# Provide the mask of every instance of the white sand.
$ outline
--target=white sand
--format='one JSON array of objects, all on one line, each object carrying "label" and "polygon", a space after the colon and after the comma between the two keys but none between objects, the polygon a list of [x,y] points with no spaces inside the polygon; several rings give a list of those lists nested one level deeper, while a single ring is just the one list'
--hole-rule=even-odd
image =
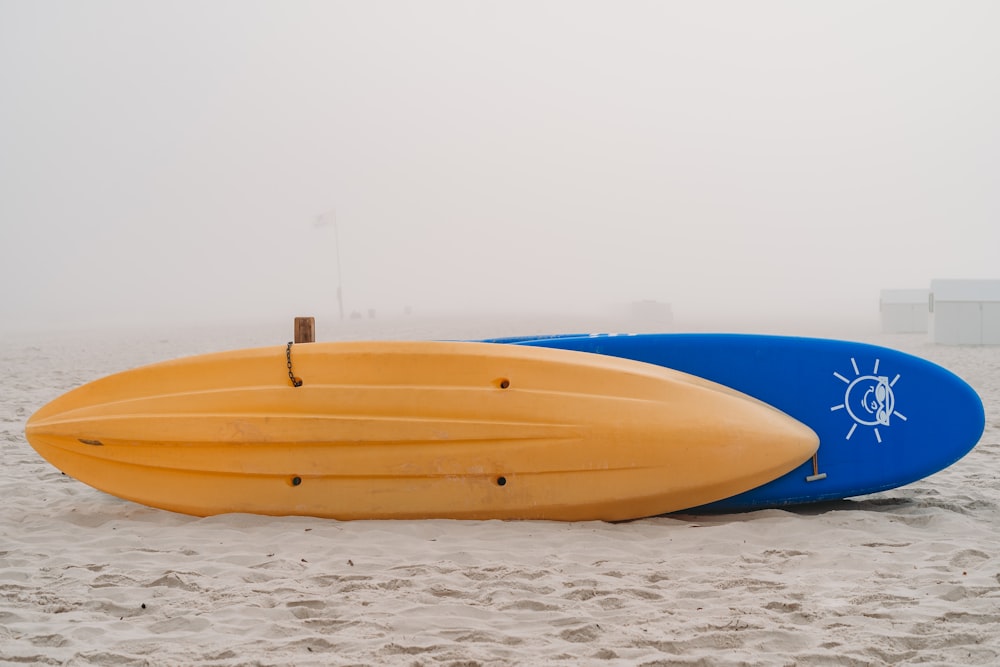
[{"label": "white sand", "polygon": [[[622,524],[440,521],[356,522],[232,515],[201,519],[150,509],[103,494],[63,475],[41,459],[23,438],[24,420],[45,402],[83,382],[136,365],[196,353],[287,341],[292,323],[252,331],[5,335],[1,354],[5,380],[0,398],[0,664],[301,665],[403,664],[416,665],[606,664],[611,665],[997,665],[1000,656],[1000,348],[950,348],[928,344],[925,336],[866,336],[865,340],[924,356],[957,372],[977,389],[987,407],[987,431],[976,449],[956,465],[921,482],[877,495],[791,511],[769,510],[736,515],[659,517]],[[603,328],[591,323],[404,323],[353,323],[321,338],[455,338]]]}]

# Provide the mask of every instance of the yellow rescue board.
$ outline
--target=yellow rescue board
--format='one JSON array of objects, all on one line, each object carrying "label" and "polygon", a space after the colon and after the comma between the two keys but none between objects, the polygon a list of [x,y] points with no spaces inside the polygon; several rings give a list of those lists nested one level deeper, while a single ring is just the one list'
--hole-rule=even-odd
[{"label": "yellow rescue board", "polygon": [[564,350],[468,342],[379,342],[324,343],[251,349],[189,357],[111,375],[72,390],[41,408],[26,424],[27,439],[44,458],[69,475],[107,493],[158,508],[201,516],[232,512],[329,517],[337,519],[438,518],[590,520],[624,520],[676,511],[726,498],[772,480],[808,460],[819,446],[814,431],[774,408],[725,387],[686,374],[630,360]]}]

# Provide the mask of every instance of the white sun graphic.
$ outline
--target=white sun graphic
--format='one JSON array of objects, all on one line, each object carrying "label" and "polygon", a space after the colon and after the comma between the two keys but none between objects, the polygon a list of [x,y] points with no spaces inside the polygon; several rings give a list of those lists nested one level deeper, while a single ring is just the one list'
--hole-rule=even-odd
[{"label": "white sun graphic", "polygon": [[851,363],[854,373],[854,379],[849,379],[837,372],[832,373],[835,377],[847,385],[844,395],[843,403],[831,407],[831,411],[845,410],[854,422],[847,433],[845,439],[850,440],[859,425],[871,428],[878,443],[883,442],[879,427],[889,427],[893,416],[905,422],[907,417],[895,410],[895,397],[893,388],[901,377],[898,373],[891,381],[887,375],[879,375],[880,360],[876,358],[871,374],[862,375],[855,358],[851,358]]}]

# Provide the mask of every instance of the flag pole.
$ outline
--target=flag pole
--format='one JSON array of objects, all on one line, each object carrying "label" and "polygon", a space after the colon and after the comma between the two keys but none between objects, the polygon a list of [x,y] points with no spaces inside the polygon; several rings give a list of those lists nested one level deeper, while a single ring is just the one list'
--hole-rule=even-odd
[{"label": "flag pole", "polygon": [[337,289],[336,289],[340,319],[344,320],[344,313],[342,291],[342,282],[338,227],[335,208],[321,214],[317,217],[314,223],[315,227],[324,227],[332,223],[334,236],[337,279]]},{"label": "flag pole", "polygon": [[333,225],[335,241],[336,262],[337,274],[337,295],[340,319],[344,320],[344,314],[342,292],[341,266],[339,244],[339,237],[336,216],[334,211],[334,216]]}]

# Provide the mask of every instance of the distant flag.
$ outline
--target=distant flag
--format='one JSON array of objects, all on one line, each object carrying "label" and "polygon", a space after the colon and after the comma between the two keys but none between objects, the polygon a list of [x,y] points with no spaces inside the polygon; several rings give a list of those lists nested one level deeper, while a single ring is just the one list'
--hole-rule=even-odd
[{"label": "distant flag", "polygon": [[329,211],[329,212],[321,214],[314,219],[314,227],[320,228],[330,226],[336,224],[336,216],[335,211]]}]

